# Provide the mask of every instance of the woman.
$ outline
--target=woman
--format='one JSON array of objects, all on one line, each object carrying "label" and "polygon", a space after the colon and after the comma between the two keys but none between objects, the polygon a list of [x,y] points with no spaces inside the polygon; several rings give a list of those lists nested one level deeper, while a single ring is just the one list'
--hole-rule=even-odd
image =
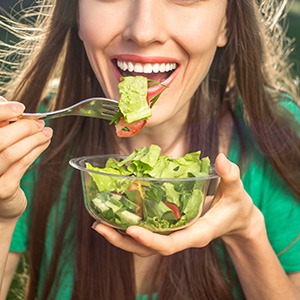
[{"label": "woman", "polygon": [[[139,134],[127,139],[118,139],[112,126],[101,120],[69,117],[51,122],[51,129],[42,122],[23,120],[9,124],[8,120],[20,115],[24,108],[22,104],[1,99],[0,215],[1,225],[1,267],[6,291],[20,253],[30,249],[30,279],[27,299],[112,299],[132,299],[136,298],[181,299],[299,299],[300,291],[299,222],[300,210],[299,169],[300,163],[299,130],[299,108],[290,95],[296,96],[281,51],[281,31],[272,17],[278,16],[275,1],[265,1],[259,10],[254,1],[196,0],[138,0],[132,1],[74,0],[68,1],[45,1],[41,8],[42,27],[41,36],[35,35],[36,50],[29,55],[21,73],[4,88],[6,99],[17,99],[26,105],[27,111],[38,109],[52,79],[59,78],[59,88],[49,105],[55,108],[65,107],[87,97],[104,95],[118,99],[117,85],[121,76],[139,74],[169,85],[153,108],[153,115]],[[214,161],[221,179],[209,209],[196,223],[186,229],[164,236],[152,233],[139,227],[128,227],[126,237],[100,223],[94,223],[91,230],[92,221],[84,208],[79,173],[69,171],[68,162],[71,157],[98,153],[128,153],[139,147],[152,144],[160,145],[164,153],[175,157],[198,149]],[[37,168],[33,168],[23,176],[27,169],[49,145]],[[154,97],[158,91],[149,89],[148,97]],[[166,64],[175,65],[175,70],[166,70]],[[260,11],[268,14],[263,19]],[[18,185],[22,177],[22,190]],[[158,65],[161,72],[154,72]],[[24,211],[28,199],[28,209]]]}]

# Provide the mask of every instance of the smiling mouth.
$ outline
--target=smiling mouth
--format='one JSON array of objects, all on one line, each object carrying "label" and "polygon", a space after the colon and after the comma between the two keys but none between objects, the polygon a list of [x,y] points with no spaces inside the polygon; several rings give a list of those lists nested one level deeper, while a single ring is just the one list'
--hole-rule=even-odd
[{"label": "smiling mouth", "polygon": [[139,63],[114,59],[113,62],[122,76],[142,76],[146,77],[151,80],[162,83],[168,79],[171,75],[178,67],[177,63],[173,62],[167,63]]}]

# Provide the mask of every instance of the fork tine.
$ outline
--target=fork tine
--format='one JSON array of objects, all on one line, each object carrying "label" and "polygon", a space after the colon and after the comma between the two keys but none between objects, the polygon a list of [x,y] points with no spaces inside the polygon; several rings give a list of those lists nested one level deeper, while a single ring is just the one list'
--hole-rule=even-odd
[{"label": "fork tine", "polygon": [[103,106],[102,106],[101,110],[104,111],[108,112],[115,113],[118,111],[118,107],[114,108],[115,107]]},{"label": "fork tine", "polygon": [[111,115],[115,115],[117,111],[110,110],[104,109],[102,109],[101,112],[103,114]]},{"label": "fork tine", "polygon": [[119,109],[117,101],[107,100],[103,100],[101,104],[101,112],[102,116],[108,120],[114,119],[113,118]]},{"label": "fork tine", "polygon": [[118,110],[118,103],[113,103],[115,102],[110,103],[104,102],[102,104],[102,109],[106,109],[108,111],[117,112]]},{"label": "fork tine", "polygon": [[108,114],[106,114],[102,113],[101,115],[101,119],[103,119],[111,121],[113,119],[114,115]]}]

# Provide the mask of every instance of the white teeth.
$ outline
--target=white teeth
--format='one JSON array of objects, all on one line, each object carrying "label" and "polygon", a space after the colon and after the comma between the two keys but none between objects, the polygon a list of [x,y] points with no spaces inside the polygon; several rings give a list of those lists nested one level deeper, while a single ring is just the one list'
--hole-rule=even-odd
[{"label": "white teeth", "polygon": [[[143,66],[140,64],[138,63],[134,65],[134,72],[139,73],[143,73]],[[121,69],[125,71],[128,69],[124,68],[125,69]]]},{"label": "white teeth", "polygon": [[165,72],[165,68],[166,70],[165,65],[166,64],[161,64],[160,67],[160,72]]},{"label": "white teeth", "polygon": [[152,65],[150,64],[145,64],[143,69],[144,71],[144,73],[152,73]]},{"label": "white teeth", "polygon": [[127,69],[128,67],[127,63],[126,62],[122,62],[122,68]]},{"label": "white teeth", "polygon": [[138,63],[128,62],[117,60],[117,65],[122,71],[126,71],[138,73],[148,73],[146,74],[155,73],[162,72],[162,73],[171,71],[176,69],[178,64],[174,63],[163,63],[161,64],[157,63],[153,64],[147,63],[143,65],[144,64]]},{"label": "white teeth", "polygon": [[159,69],[159,64],[154,64],[153,69],[152,67],[152,71],[155,73],[158,73],[160,68]]},{"label": "white teeth", "polygon": [[133,72],[134,70],[134,66],[130,61],[128,64],[128,70],[129,72]]}]

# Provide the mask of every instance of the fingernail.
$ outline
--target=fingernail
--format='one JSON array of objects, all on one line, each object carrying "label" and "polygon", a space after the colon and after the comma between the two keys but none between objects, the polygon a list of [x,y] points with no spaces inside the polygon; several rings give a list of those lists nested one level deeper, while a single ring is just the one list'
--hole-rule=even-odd
[{"label": "fingernail", "polygon": [[53,135],[53,131],[52,128],[48,127],[45,127],[42,132],[47,136],[50,137]]},{"label": "fingernail", "polygon": [[25,108],[23,104],[19,103],[11,103],[10,106],[11,110],[16,113],[21,113],[23,112]]},{"label": "fingernail", "polygon": [[45,124],[46,123],[42,120],[34,120],[34,121],[38,127],[43,127]]},{"label": "fingernail", "polygon": [[92,229],[96,229],[96,228],[99,223],[100,222],[96,221],[92,224],[91,228],[92,226]]}]

